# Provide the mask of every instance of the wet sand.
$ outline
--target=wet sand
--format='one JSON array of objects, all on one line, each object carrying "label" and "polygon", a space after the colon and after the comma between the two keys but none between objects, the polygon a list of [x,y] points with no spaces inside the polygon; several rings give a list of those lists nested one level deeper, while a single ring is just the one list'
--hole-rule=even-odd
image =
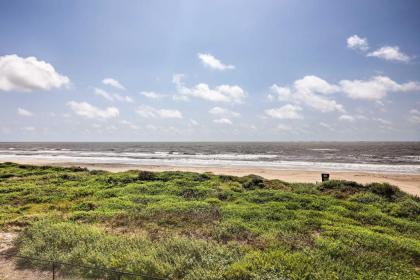
[{"label": "wet sand", "polygon": [[[197,167],[189,166],[146,165],[126,165],[128,164],[87,163],[54,162],[30,160],[19,160],[14,162],[26,164],[61,166],[67,167],[72,166],[78,166],[90,169],[104,170],[112,172],[118,172],[130,170],[165,171],[186,171],[203,173],[204,172],[211,172],[215,174],[222,174],[238,176],[243,176],[251,174],[256,174],[268,179],[278,179],[289,182],[304,182],[315,183],[321,181],[321,172],[308,170],[283,170],[267,168],[247,167],[235,167],[201,166]],[[330,171],[330,179],[337,179],[354,181],[363,184],[375,182],[386,182],[397,186],[402,190],[413,195],[420,196],[420,174],[407,174],[379,173],[336,171]]]}]

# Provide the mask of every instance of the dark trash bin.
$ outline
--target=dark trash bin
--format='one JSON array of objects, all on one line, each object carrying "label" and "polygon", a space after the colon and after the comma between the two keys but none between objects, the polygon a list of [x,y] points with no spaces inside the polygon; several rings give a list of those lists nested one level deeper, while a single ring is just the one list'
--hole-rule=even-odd
[{"label": "dark trash bin", "polygon": [[330,180],[329,179],[329,175],[330,177],[329,173],[323,173],[321,174],[322,180],[322,182]]}]

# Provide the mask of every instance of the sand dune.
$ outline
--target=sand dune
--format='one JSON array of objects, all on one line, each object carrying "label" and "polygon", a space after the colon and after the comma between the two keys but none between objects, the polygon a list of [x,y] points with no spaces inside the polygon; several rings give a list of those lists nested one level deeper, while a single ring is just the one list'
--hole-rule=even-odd
[{"label": "sand dune", "polygon": [[[45,164],[59,166],[79,166],[91,169],[108,170],[106,171],[117,172],[129,170],[168,171],[211,172],[215,174],[222,174],[239,176],[243,176],[251,174],[259,175],[268,179],[278,179],[290,182],[306,182],[315,183],[321,181],[321,171],[301,170],[284,170],[265,168],[243,167],[204,167],[174,166],[158,165],[154,166],[150,165],[137,165],[115,164],[70,163],[66,162],[57,163],[57,162],[18,160],[17,163],[34,164]],[[386,182],[398,186],[401,190],[414,195],[420,196],[420,174],[405,174],[383,173],[354,172],[340,171],[333,171],[329,174],[331,179],[338,179],[355,181],[359,183]]]}]

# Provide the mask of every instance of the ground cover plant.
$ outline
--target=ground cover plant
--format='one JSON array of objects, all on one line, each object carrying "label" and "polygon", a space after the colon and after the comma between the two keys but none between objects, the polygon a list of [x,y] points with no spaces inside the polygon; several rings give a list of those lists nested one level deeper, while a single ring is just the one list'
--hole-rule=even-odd
[{"label": "ground cover plant", "polygon": [[[21,165],[4,163],[0,165],[0,231],[19,231],[20,235],[16,242],[16,249],[21,255],[85,265],[113,268],[167,279],[420,279],[420,200],[388,184],[361,185],[353,182],[333,181],[317,184],[298,184],[266,179],[253,175],[240,177],[182,172],[161,172],[131,171],[118,173],[72,168]],[[85,278],[104,278],[98,272],[67,269],[65,273]],[[37,269],[45,269],[41,263],[24,263]]]}]

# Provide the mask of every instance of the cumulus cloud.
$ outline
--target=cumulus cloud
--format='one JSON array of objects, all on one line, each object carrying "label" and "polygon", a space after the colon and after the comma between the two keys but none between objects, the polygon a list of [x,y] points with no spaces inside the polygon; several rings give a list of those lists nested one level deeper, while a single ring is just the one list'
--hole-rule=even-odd
[{"label": "cumulus cloud", "polygon": [[302,108],[299,106],[294,105],[290,104],[288,104],[278,108],[274,108],[265,110],[265,113],[269,116],[273,118],[284,119],[302,119],[303,117],[300,113],[301,110],[302,112]]},{"label": "cumulus cloud", "polygon": [[133,100],[130,96],[126,95],[122,95],[117,93],[110,93],[102,89],[96,88],[94,90],[94,94],[98,96],[102,97],[107,100],[112,102],[115,101],[125,102],[132,103],[133,101]]},{"label": "cumulus cloud", "polygon": [[357,35],[353,35],[347,38],[347,47],[352,49],[356,49],[364,51],[367,51],[369,48],[368,42],[366,38],[362,38]]},{"label": "cumulus cloud", "polygon": [[385,46],[381,48],[367,54],[368,57],[375,57],[383,59],[390,61],[404,62],[408,62],[412,59],[409,56],[400,51],[400,48],[397,46]]},{"label": "cumulus cloud", "polygon": [[198,53],[198,57],[201,61],[204,66],[212,69],[224,71],[225,70],[231,69],[235,69],[235,66],[233,65],[228,65],[224,64],[218,59],[212,55],[210,54]]},{"label": "cumulus cloud", "polygon": [[275,84],[270,87],[271,94],[274,94],[279,101],[287,101],[299,104],[302,103],[320,112],[331,112],[333,111],[344,112],[344,107],[327,96],[339,91],[341,87],[331,84],[316,76],[310,75],[294,82],[293,87],[281,87]]},{"label": "cumulus cloud", "polygon": [[183,116],[181,112],[177,110],[169,109],[157,109],[153,107],[144,105],[140,106],[139,106],[136,112],[138,115],[144,118],[172,118],[179,119],[183,118]]},{"label": "cumulus cloud", "polygon": [[165,96],[162,94],[157,93],[152,91],[143,91],[141,92],[140,93],[140,94],[147,98],[152,99],[159,99]]},{"label": "cumulus cloud", "polygon": [[294,81],[294,86],[297,91],[300,92],[308,93],[312,93],[331,94],[337,92],[339,89],[339,87],[335,85],[330,84],[324,80],[318,77],[313,75],[308,75],[310,76],[306,76],[302,79]]},{"label": "cumulus cloud", "polygon": [[[375,57],[386,60],[390,61],[403,62],[409,62],[412,58],[406,54],[402,52],[398,46],[384,46],[376,50],[366,53],[366,57]],[[366,52],[369,48],[369,46],[366,38],[362,38],[356,35],[354,35],[347,38],[347,47],[353,49],[357,49]]]},{"label": "cumulus cloud", "polygon": [[368,100],[378,102],[385,97],[388,93],[395,92],[409,92],[420,91],[420,82],[412,81],[400,84],[386,76],[377,75],[367,80],[340,80],[337,85],[329,83],[315,76],[306,76],[302,79],[295,81],[292,87],[282,87],[275,85],[271,86],[269,98],[278,100],[291,102],[297,104],[304,104],[321,112],[330,112],[335,111],[345,113],[344,107],[328,96],[334,93],[339,92],[343,93],[348,97],[353,99]]},{"label": "cumulus cloud", "polygon": [[27,110],[22,108],[18,108],[17,111],[18,115],[26,117],[30,117],[34,115],[33,113]]},{"label": "cumulus cloud", "polygon": [[125,88],[118,80],[111,78],[106,78],[102,80],[102,83],[106,85],[111,86],[118,89],[123,90],[125,90]]},{"label": "cumulus cloud", "polygon": [[80,116],[91,119],[104,119],[115,118],[119,116],[119,112],[118,108],[114,107],[108,107],[104,109],[101,109],[94,106],[86,102],[81,102],[71,101],[67,103],[67,104],[74,113]]},{"label": "cumulus cloud", "polygon": [[219,118],[221,119],[217,119],[213,120],[214,123],[223,124],[232,125],[232,121],[230,119],[226,118]]},{"label": "cumulus cloud", "polygon": [[[221,85],[216,87],[212,89],[207,84],[203,83],[198,84],[191,88],[184,85],[183,78],[186,77],[182,74],[175,74],[173,77],[173,82],[176,86],[177,91],[178,95],[175,96],[184,96],[188,99],[190,97],[194,97],[214,102],[239,103],[244,99],[246,95],[243,89],[236,85]],[[178,97],[174,98],[179,99]]]},{"label": "cumulus cloud", "polygon": [[384,76],[375,76],[368,80],[343,80],[339,82],[341,87],[341,91],[345,93],[348,97],[355,99],[359,99],[370,100],[374,101],[379,100],[385,97],[388,92],[401,92],[420,91],[420,82],[410,82],[399,84],[388,77]]},{"label": "cumulus cloud", "polygon": [[57,73],[53,66],[45,61],[39,60],[35,57],[29,57],[25,58],[14,55],[7,55],[3,56],[0,56],[0,91],[19,91],[28,92],[38,90],[49,90],[70,85],[70,81],[68,77]]},{"label": "cumulus cloud", "polygon": [[239,117],[240,115],[240,113],[224,108],[218,107],[216,106],[209,110],[209,113],[215,115],[230,116],[235,117]]},{"label": "cumulus cloud", "polygon": [[270,89],[271,94],[269,94],[268,98],[271,100],[276,99],[279,101],[286,101],[290,99],[292,94],[290,88],[286,87],[281,87],[275,84],[271,86]]}]

